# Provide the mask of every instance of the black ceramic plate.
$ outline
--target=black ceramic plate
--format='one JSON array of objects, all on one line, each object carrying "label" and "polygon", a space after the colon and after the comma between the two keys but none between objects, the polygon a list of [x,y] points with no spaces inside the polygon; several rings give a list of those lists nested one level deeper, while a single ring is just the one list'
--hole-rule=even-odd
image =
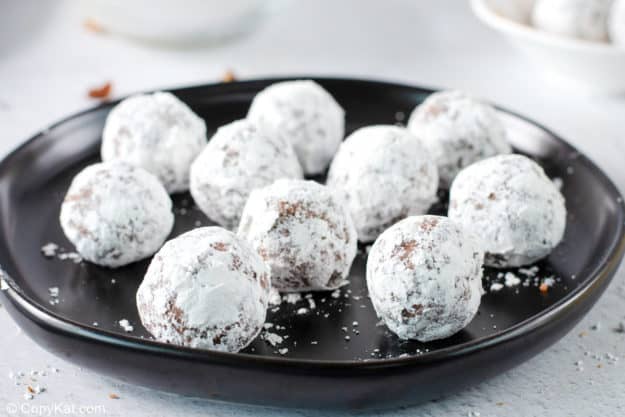
[{"label": "black ceramic plate", "polygon": [[[362,408],[401,405],[424,401],[476,383],[519,364],[559,339],[586,313],[606,287],[622,257],[624,212],[621,197],[609,179],[590,161],[552,133],[521,117],[501,111],[515,149],[536,158],[551,177],[561,178],[569,212],[565,238],[548,259],[540,262],[536,280],[484,296],[478,315],[466,329],[450,338],[426,344],[400,341],[378,322],[369,302],[364,281],[366,250],[361,247],[350,276],[351,283],[337,294],[317,293],[312,297],[317,307],[300,316],[294,312],[310,305],[307,299],[269,311],[268,320],[285,340],[275,348],[259,338],[241,354],[230,354],[181,348],[154,342],[139,323],[134,298],[148,260],[115,271],[69,260],[47,259],[41,253],[42,245],[52,242],[72,251],[58,224],[59,206],[73,176],[85,166],[97,160],[102,126],[112,103],[70,117],[39,134],[8,156],[0,165],[0,263],[6,271],[8,308],[14,318],[36,342],[62,357],[125,381],[172,392],[229,401],[281,406]],[[348,131],[370,124],[401,122],[431,91],[425,89],[378,82],[322,78],[319,82],[331,92],[346,110]],[[278,79],[184,88],[173,92],[205,119],[210,133],[222,124],[244,117],[253,95]],[[209,221],[193,206],[189,195],[175,196],[177,218],[173,236]],[[540,292],[535,283],[552,276],[556,282],[546,294]],[[503,279],[495,271],[487,270],[484,286]],[[128,334],[118,325],[121,319],[129,320],[135,330]],[[59,287],[58,304],[50,296],[49,287]],[[444,202],[432,211],[444,213]],[[524,281],[523,273],[514,271]]]}]

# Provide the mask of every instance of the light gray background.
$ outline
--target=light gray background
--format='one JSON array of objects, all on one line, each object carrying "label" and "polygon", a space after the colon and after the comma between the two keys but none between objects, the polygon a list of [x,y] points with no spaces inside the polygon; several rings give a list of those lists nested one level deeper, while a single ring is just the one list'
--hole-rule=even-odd
[{"label": "light gray background", "polygon": [[[4,154],[30,135],[63,116],[93,104],[85,95],[88,88],[111,79],[116,96],[135,91],[217,81],[229,67],[241,78],[286,74],[316,74],[380,78],[422,85],[461,88],[536,119],[563,135],[587,154],[607,172],[621,190],[625,189],[624,155],[625,97],[578,97],[573,89],[561,89],[542,79],[540,65],[529,62],[501,38],[475,21],[466,3],[459,0],[431,1],[371,0],[309,1],[286,7],[272,16],[252,35],[224,47],[177,50],[148,47],[115,37],[88,33],[82,26],[83,18],[74,2],[0,0],[0,154]],[[455,415],[570,416],[625,416],[625,335],[612,329],[625,319],[625,279],[622,268],[609,289],[591,313],[566,337],[544,353],[513,370],[473,388],[423,406],[387,411],[387,415],[414,416]],[[327,416],[327,412],[281,410],[219,404],[173,396],[115,382],[69,364],[43,351],[17,328],[0,307],[0,416],[7,414],[6,405],[13,403],[25,407],[58,404],[103,406],[105,411],[94,415],[119,416]],[[36,378],[46,391],[30,401],[23,401],[24,388],[8,377],[9,372],[43,370],[51,366],[61,371]],[[36,410],[24,408],[22,415],[33,415]],[[607,361],[606,354],[615,355],[620,361]],[[110,392],[118,395],[121,399],[109,399]]]}]

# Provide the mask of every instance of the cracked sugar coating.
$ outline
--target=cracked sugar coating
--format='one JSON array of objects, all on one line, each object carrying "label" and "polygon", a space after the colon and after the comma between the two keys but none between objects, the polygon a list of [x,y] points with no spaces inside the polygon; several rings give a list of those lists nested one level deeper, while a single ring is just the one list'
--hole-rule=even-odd
[{"label": "cracked sugar coating", "polygon": [[357,250],[357,236],[352,220],[347,210],[329,188],[312,181],[294,180],[278,180],[273,185],[253,191],[244,209],[238,232],[239,236],[247,240],[266,262],[271,272],[272,285],[280,291],[285,292],[334,289],[344,284]]},{"label": "cracked sugar coating", "polygon": [[378,315],[390,329],[401,339],[414,339],[424,342],[448,337],[465,328],[477,312],[483,292],[481,279],[483,255],[476,238],[468,231],[453,221],[445,217],[426,215],[409,217],[397,223],[380,235],[372,247],[367,262],[366,275],[369,294],[373,305]]},{"label": "cracked sugar coating", "polygon": [[327,185],[337,191],[338,195],[344,199],[354,222],[358,235],[358,239],[364,242],[373,241],[379,234],[398,221],[410,215],[424,214],[436,199],[438,176],[436,164],[423,144],[405,128],[387,125],[379,125],[362,128],[350,135],[342,144],[330,167]]},{"label": "cracked sugar coating", "polygon": [[467,227],[474,227],[482,239],[486,254],[485,263],[490,266],[499,267],[513,267],[530,264],[546,256],[556,247],[563,237],[566,221],[566,211],[564,198],[539,165],[522,155],[503,155],[481,161],[463,170],[457,177],[450,190],[450,200],[449,217]]},{"label": "cracked sugar coating", "polygon": [[492,156],[511,152],[511,148],[507,141],[505,128],[493,107],[477,100],[460,91],[443,91],[431,95],[411,113],[408,125],[408,129],[423,142],[437,163],[441,187],[448,188],[454,178],[461,169],[477,161]]},{"label": "cracked sugar coating", "polygon": [[61,206],[60,221],[63,230],[68,239],[74,244],[78,253],[85,259],[96,264],[109,267],[119,267],[148,257],[159,249],[171,231],[174,221],[171,198],[156,177],[144,170],[121,161],[109,161],[88,166],[75,176]]},{"label": "cracked sugar coating", "polygon": [[254,189],[269,185],[279,178],[302,178],[303,174],[297,158],[289,142],[281,137],[271,137],[260,132],[255,124],[246,120],[239,120],[219,128],[208,144],[191,166],[190,179],[190,191],[196,203],[207,216],[219,224],[231,230],[237,227],[244,206],[250,193]]},{"label": "cracked sugar coating", "polygon": [[611,41],[618,46],[625,47],[625,0],[616,0],[613,4],[611,9],[610,16],[608,22],[608,28]]},{"label": "cracked sugar coating", "polygon": [[122,160],[145,169],[158,177],[169,193],[186,191],[189,187],[189,166],[206,144],[206,127],[204,121],[195,114],[190,108],[171,93],[158,92],[150,95],[138,95],[127,98],[113,108],[107,118],[103,133],[101,152],[102,160]]},{"label": "cracked sugar coating", "polygon": [[613,0],[537,0],[532,15],[532,23],[534,27],[547,32],[570,37],[592,41],[608,41],[608,18]]},{"label": "cracked sugar coating", "polygon": [[248,113],[248,118],[254,121],[271,136],[281,136],[291,142],[298,157],[305,174],[314,175],[323,173],[330,162],[344,137],[344,111],[332,96],[318,84],[309,80],[301,80],[276,83],[268,87],[255,96]]},{"label": "cracked sugar coating", "polygon": [[137,292],[137,307],[143,325],[158,341],[196,348],[232,352],[237,352],[245,347],[258,335],[265,321],[271,285],[268,271],[261,258],[247,244],[233,233],[219,227],[204,227],[195,229],[167,242],[154,257]]}]

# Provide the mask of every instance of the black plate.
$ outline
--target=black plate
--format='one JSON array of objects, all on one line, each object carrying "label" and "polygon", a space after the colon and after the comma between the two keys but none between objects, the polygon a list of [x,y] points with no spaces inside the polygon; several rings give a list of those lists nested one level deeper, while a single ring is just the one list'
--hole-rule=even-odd
[{"label": "black plate", "polygon": [[[187,349],[154,342],[140,325],[134,301],[135,293],[149,261],[114,270],[43,257],[39,248],[51,241],[70,251],[72,247],[62,234],[58,220],[60,203],[72,177],[86,165],[97,160],[101,131],[111,103],[71,117],[40,133],[7,157],[0,165],[0,260],[10,287],[5,293],[11,315],[38,344],[67,359],[128,382],[184,394],[237,402],[296,407],[379,407],[418,403],[475,383],[519,364],[559,339],[587,312],[608,284],[622,257],[624,212],[621,197],[613,184],[594,164],[548,130],[509,112],[501,111],[515,149],[536,158],[551,177],[561,177],[569,211],[565,239],[547,260],[540,263],[538,278],[555,277],[555,285],[544,295],[532,284],[485,295],[478,315],[465,330],[448,339],[431,343],[401,342],[378,323],[365,292],[364,275],[366,252],[362,247],[351,271],[351,284],[336,298],[327,293],[314,294],[316,308],[305,315],[294,314],[298,309],[308,306],[308,300],[282,305],[278,311],[270,311],[268,321],[285,328],[273,331],[289,338],[276,348],[259,339],[239,355]],[[357,80],[320,79],[346,110],[348,131],[364,125],[400,121],[432,91],[400,85]],[[209,133],[224,123],[243,117],[254,94],[277,79],[193,87],[173,91],[207,121]],[[177,211],[174,236],[208,220],[192,205],[188,194],[175,197]],[[50,304],[49,287],[59,287],[59,304]],[[127,318],[136,329],[126,334],[117,321]],[[497,277],[497,272],[488,270],[485,288]],[[432,211],[445,213],[443,204]]]}]

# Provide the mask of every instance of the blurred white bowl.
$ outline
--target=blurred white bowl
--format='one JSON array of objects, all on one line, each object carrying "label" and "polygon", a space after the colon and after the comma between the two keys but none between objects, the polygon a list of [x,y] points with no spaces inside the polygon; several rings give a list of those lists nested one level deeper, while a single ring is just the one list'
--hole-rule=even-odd
[{"label": "blurred white bowl", "polygon": [[172,0],[91,0],[80,2],[86,15],[107,31],[152,42],[183,44],[222,40],[244,32],[253,27],[268,1],[264,0],[186,0],[182,1]]},{"label": "blurred white bowl", "polygon": [[608,43],[594,42],[570,38],[541,31],[529,26],[529,21],[533,0],[471,0],[472,8],[475,14],[483,23],[500,32],[529,56],[549,74],[554,81],[578,88],[592,94],[616,94],[625,92],[625,49]]}]

